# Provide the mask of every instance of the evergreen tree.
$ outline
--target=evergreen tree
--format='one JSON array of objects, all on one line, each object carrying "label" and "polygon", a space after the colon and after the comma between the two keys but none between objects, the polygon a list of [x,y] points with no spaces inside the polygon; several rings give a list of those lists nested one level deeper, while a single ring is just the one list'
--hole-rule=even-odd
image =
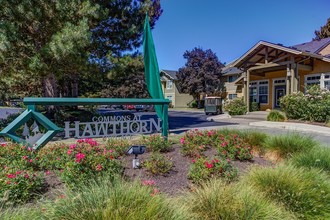
[{"label": "evergreen tree", "polygon": [[153,24],[161,15],[160,0],[113,0],[109,1],[93,0],[46,0],[42,1],[36,0],[1,0],[0,5],[0,72],[1,78],[7,77],[12,80],[11,86],[15,89],[17,94],[42,95],[46,97],[67,96],[78,96],[78,83],[81,76],[92,78],[97,74],[102,74],[97,62],[92,65],[90,61],[92,53],[100,58],[107,56],[120,56],[122,50],[130,50],[140,45],[143,21],[146,11],[153,16]]},{"label": "evergreen tree", "polygon": [[315,33],[315,38],[312,40],[317,40],[325,38],[330,37],[330,17],[327,21],[327,23],[323,26],[319,28],[321,29],[317,31],[317,30],[313,33]]},{"label": "evergreen tree", "polygon": [[149,95],[144,78],[144,72],[143,57],[139,54],[134,55],[126,55],[121,58],[113,58],[111,62],[115,65],[108,74],[109,82],[110,82],[109,86],[102,91],[102,96],[105,97],[135,98],[145,98],[149,97]]}]

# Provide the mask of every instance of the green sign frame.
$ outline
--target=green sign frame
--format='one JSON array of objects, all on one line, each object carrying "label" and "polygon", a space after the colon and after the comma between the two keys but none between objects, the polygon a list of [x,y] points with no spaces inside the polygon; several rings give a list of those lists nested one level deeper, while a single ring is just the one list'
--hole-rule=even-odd
[{"label": "green sign frame", "polygon": [[45,145],[58,133],[64,130],[56,125],[46,117],[39,112],[36,111],[36,105],[49,106],[75,106],[98,105],[110,105],[115,104],[119,105],[128,104],[143,104],[159,106],[161,107],[163,117],[162,119],[162,134],[166,139],[168,136],[168,107],[171,101],[167,99],[144,99],[122,98],[39,98],[27,97],[22,101],[28,108],[12,122],[0,132],[0,136],[8,137],[15,142],[29,145],[25,140],[20,137],[14,132],[18,129],[31,118],[36,120],[38,122],[48,130],[33,146],[29,146],[36,150]]}]

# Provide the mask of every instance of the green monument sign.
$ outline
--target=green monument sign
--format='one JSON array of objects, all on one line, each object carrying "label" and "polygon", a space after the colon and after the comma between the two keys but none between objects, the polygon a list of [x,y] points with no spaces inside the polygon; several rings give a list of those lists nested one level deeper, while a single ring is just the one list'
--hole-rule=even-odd
[{"label": "green monument sign", "polygon": [[[148,90],[152,99],[132,99],[110,98],[24,98],[23,102],[28,108],[5,128],[0,132],[0,136],[5,136],[10,138],[14,141],[20,143],[25,143],[29,145],[34,149],[44,146],[49,141],[57,134],[62,131],[65,131],[65,137],[70,137],[70,131],[75,138],[96,137],[100,137],[119,136],[128,134],[145,133],[152,132],[153,125],[157,131],[162,130],[162,135],[168,137],[168,106],[170,102],[168,99],[164,99],[160,82],[159,71],[155,49],[150,28],[148,16],[146,16],[143,39],[144,55],[145,77]],[[129,120],[124,118],[110,117],[93,117],[91,122],[80,123],[79,121],[75,121],[73,127],[70,126],[70,122],[65,122],[65,129],[60,128],[46,117],[36,110],[36,105],[47,106],[69,106],[102,105],[110,105],[113,104],[119,105],[126,104],[137,104],[154,105],[158,116],[160,120],[156,121],[154,119],[142,120],[139,116]],[[45,133],[40,132],[38,124],[42,125],[46,129]],[[30,119],[35,120],[30,128],[26,125]],[[24,128],[20,135],[17,132],[23,125]],[[80,127],[83,127],[83,131],[79,131]]]}]

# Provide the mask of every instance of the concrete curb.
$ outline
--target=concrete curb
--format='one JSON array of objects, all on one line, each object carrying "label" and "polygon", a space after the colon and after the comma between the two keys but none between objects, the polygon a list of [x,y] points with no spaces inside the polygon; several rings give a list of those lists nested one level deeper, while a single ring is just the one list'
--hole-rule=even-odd
[{"label": "concrete curb", "polygon": [[232,118],[229,114],[225,113],[222,114],[208,117],[207,118],[206,120],[209,121],[215,121],[219,120],[224,119]]},{"label": "concrete curb", "polygon": [[262,121],[260,122],[253,122],[249,123],[250,126],[263,127],[273,128],[284,129],[294,131],[312,132],[319,133],[329,136],[330,136],[330,128],[325,127],[321,126],[298,123],[282,122],[276,122]]}]

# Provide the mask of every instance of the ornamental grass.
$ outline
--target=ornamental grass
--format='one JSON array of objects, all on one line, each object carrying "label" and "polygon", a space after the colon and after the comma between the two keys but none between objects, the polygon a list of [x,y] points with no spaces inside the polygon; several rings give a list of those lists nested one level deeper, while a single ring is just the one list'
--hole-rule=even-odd
[{"label": "ornamental grass", "polygon": [[63,194],[57,201],[46,204],[44,208],[45,211],[43,215],[45,219],[68,219],[72,220],[77,219],[128,219],[132,220],[151,219],[176,219],[187,219],[187,215],[183,209],[179,209],[166,198],[162,195],[157,193],[151,186],[146,186],[136,181],[134,182],[126,182],[119,179],[114,180],[105,178],[102,178],[95,181],[91,180],[88,184],[79,187],[79,190],[74,189],[63,192]]},{"label": "ornamental grass", "polygon": [[298,133],[290,133],[283,135],[271,136],[267,138],[264,144],[267,149],[274,151],[278,154],[279,157],[284,158],[292,157],[294,154],[302,152],[306,152],[319,145],[319,143],[311,137],[310,136],[302,135]]},{"label": "ornamental grass", "polygon": [[191,192],[183,196],[179,199],[179,203],[185,210],[187,209],[192,216],[191,219],[206,219],[210,220],[223,219],[227,220],[238,219],[270,219],[275,220],[296,219],[293,215],[282,207],[277,205],[269,200],[264,198],[261,194],[255,191],[248,186],[244,186],[240,184],[228,184],[218,179],[207,182],[205,182],[200,186],[196,188]]},{"label": "ornamental grass", "polygon": [[291,159],[292,164],[298,167],[314,168],[321,169],[321,170],[327,172],[329,175],[330,171],[330,148],[328,147],[316,147],[312,149],[312,150],[298,154],[294,155]]},{"label": "ornamental grass", "polygon": [[290,165],[281,165],[275,168],[253,168],[244,179],[245,186],[252,186],[257,191],[264,194],[269,199],[285,207],[289,211],[293,212],[298,219],[330,219],[330,184],[328,176],[321,171],[313,169],[298,168]]}]

